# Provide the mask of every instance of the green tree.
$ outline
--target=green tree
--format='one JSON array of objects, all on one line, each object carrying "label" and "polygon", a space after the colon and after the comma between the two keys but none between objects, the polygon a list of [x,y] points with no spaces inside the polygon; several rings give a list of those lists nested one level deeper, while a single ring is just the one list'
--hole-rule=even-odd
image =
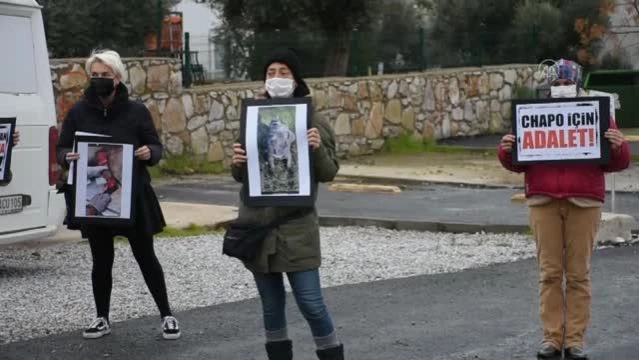
[{"label": "green tree", "polygon": [[424,54],[419,53],[423,47],[421,43],[423,40],[420,36],[421,21],[415,7],[417,5],[415,2],[403,0],[390,0],[385,3],[384,9],[381,13],[380,19],[381,25],[379,29],[375,29],[376,38],[375,40],[376,58],[386,63],[390,63],[391,70],[401,65],[393,65],[397,55],[401,55],[405,63],[402,67],[414,69],[419,67],[421,58]]},{"label": "green tree", "polygon": [[344,76],[347,72],[352,42],[353,32],[356,28],[360,31],[367,31],[371,29],[370,25],[378,13],[381,2],[377,0],[295,0],[302,6],[302,10],[310,24],[321,31],[328,41],[326,48],[326,60],[324,76]]},{"label": "green tree", "polygon": [[[272,48],[280,46],[295,47],[299,52],[303,52],[307,49],[317,49],[316,44],[303,43],[300,38],[309,32],[307,24],[300,12],[300,7],[295,2],[288,0],[273,0],[266,2],[255,0],[213,0],[209,3],[221,16],[221,23],[215,30],[215,42],[225,44],[225,65],[227,76],[234,77],[247,77],[251,79],[258,79],[263,78],[262,69],[264,58]],[[313,73],[311,66],[305,66],[305,69],[310,69]],[[304,57],[310,59],[314,57]]]},{"label": "green tree", "polygon": [[549,2],[528,2],[517,7],[514,19],[511,27],[509,30],[507,43],[511,45],[509,49],[508,57],[510,61],[533,63],[539,63],[545,59],[554,58],[560,53],[565,52],[566,38],[566,30],[563,20],[561,10]]},{"label": "green tree", "polygon": [[565,55],[573,58],[581,63],[586,70],[598,67],[597,58],[602,48],[604,37],[610,26],[609,14],[612,10],[610,1],[606,0],[554,0],[560,2],[560,8],[564,17],[563,23],[567,33],[566,45],[567,49]]},{"label": "green tree", "polygon": [[534,61],[547,57],[552,58],[565,57],[577,60],[587,69],[597,66],[597,60],[605,34],[608,28],[610,8],[614,5],[612,0],[487,0],[483,1],[467,0],[419,0],[425,3],[421,6],[430,7],[434,15],[434,22],[430,28],[431,42],[436,54],[437,61],[443,66],[459,66],[497,64],[518,61]]},{"label": "green tree", "polygon": [[98,0],[94,1],[72,0],[38,0],[43,9],[48,46],[53,57],[83,57],[88,55],[92,49],[108,47],[118,51],[124,56],[139,56],[144,47],[144,40],[145,36],[158,30],[159,26],[158,4],[160,4],[162,13],[166,14],[170,8],[180,0],[136,0],[118,1]]},{"label": "green tree", "polygon": [[[38,0],[44,7],[43,11],[47,41],[48,48],[52,56],[57,58],[70,57],[86,56],[92,46],[93,40],[93,31],[91,16],[93,12],[93,4],[82,0],[62,0],[54,1]],[[69,18],[74,19],[69,22]]]},{"label": "green tree", "polygon": [[[210,0],[211,6],[218,11],[223,20],[221,26],[216,29],[218,41],[226,42],[227,52],[227,71],[235,74],[246,73],[251,79],[263,78],[261,64],[266,53],[276,46],[287,46],[296,48],[305,60],[305,66],[313,75],[342,76],[347,74],[354,28],[364,32],[369,28],[370,20],[376,13],[376,6],[382,0],[272,0],[268,1],[252,0]],[[246,53],[251,58],[243,63],[244,69],[239,68],[232,56]]]},{"label": "green tree", "polygon": [[523,0],[487,0],[483,1],[469,0],[433,0],[434,21],[430,30],[431,45],[435,47],[435,59],[442,66],[458,66],[481,65],[489,63],[499,63],[503,61],[505,53],[504,47],[506,34],[514,18],[516,6],[523,2]]}]

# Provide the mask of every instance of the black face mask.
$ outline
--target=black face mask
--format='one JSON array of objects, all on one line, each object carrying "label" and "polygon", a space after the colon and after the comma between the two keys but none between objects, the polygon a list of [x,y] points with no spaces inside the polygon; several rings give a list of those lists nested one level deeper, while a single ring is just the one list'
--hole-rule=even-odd
[{"label": "black face mask", "polygon": [[91,82],[90,85],[99,97],[106,97],[110,96],[113,92],[114,88],[114,80],[110,78],[91,78]]}]

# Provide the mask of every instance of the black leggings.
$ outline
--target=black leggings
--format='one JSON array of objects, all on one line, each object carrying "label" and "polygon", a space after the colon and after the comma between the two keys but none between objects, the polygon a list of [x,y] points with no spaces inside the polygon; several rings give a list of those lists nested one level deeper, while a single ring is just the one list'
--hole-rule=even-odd
[{"label": "black leggings", "polygon": [[[98,317],[109,318],[110,301],[112,286],[112,270],[114,258],[114,236],[107,230],[105,231],[94,231],[88,237],[93,260],[92,279],[94,298]],[[153,237],[148,235],[129,237],[129,242],[134,256],[139,266],[147,286],[153,297],[162,317],[171,315],[163,271],[154,251],[153,244]]]}]

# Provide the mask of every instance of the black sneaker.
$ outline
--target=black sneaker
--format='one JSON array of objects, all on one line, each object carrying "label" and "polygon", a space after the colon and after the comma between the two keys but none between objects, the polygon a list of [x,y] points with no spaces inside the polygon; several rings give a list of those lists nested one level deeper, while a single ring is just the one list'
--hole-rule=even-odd
[{"label": "black sneaker", "polygon": [[178,322],[176,318],[172,316],[167,316],[163,318],[163,323],[162,327],[163,333],[163,338],[169,340],[174,340],[180,338],[180,332]]},{"label": "black sneaker", "polygon": [[110,325],[107,319],[103,317],[99,317],[93,321],[90,325],[83,333],[83,337],[86,339],[96,339],[111,333]]}]

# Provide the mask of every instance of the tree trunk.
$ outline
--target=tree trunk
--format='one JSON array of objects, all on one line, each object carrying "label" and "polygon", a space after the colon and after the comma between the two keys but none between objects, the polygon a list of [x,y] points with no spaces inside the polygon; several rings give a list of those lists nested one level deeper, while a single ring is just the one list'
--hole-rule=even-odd
[{"label": "tree trunk", "polygon": [[339,76],[346,76],[347,74],[350,55],[352,33],[349,29],[335,34],[333,36],[329,36],[329,43],[328,47],[324,74],[326,77]]}]

